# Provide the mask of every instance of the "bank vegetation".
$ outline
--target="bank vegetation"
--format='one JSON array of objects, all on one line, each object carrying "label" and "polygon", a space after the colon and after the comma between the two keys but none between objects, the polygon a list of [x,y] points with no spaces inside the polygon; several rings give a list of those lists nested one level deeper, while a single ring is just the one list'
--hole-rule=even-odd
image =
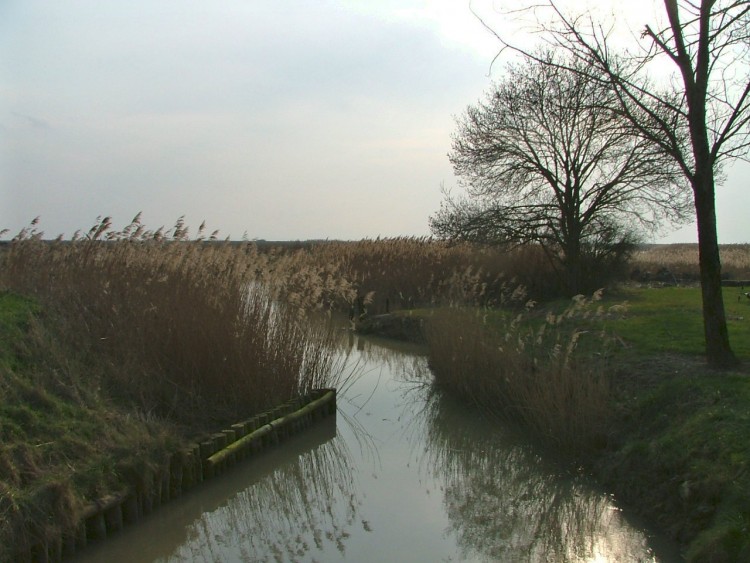
[{"label": "bank vegetation", "polygon": [[[491,246],[413,238],[285,243],[223,241],[200,230],[192,236],[181,220],[170,229],[147,230],[138,217],[122,230],[114,230],[107,218],[71,240],[47,241],[35,223],[0,248],[0,371],[0,550],[0,560],[12,553],[32,554],[35,545],[73,525],[84,504],[127,483],[143,464],[159,464],[162,454],[184,441],[318,387],[339,387],[347,376],[334,349],[341,323],[382,315],[421,319],[437,388],[535,435],[542,445],[563,452],[681,542],[696,561],[708,552],[727,562],[747,548],[750,491],[746,373],[715,378],[701,360],[700,303],[694,247],[640,246],[604,291],[568,300],[543,250],[537,247]],[[750,302],[739,287],[727,296],[731,334],[741,342],[749,335]],[[735,279],[750,279],[750,245],[723,246],[725,270]],[[737,346],[739,356],[750,359],[750,350]]]},{"label": "bank vegetation", "polygon": [[[0,300],[2,343],[0,351],[0,561],[33,559],[48,539],[71,533],[85,504],[131,485],[143,465],[157,466],[178,445],[320,387],[335,387],[344,375],[333,350],[334,326],[318,320],[320,286],[327,282],[325,268],[297,268],[258,252],[255,246],[203,240],[201,231],[191,240],[181,220],[171,229],[147,230],[137,218],[121,232],[113,230],[107,218],[73,240],[46,241],[33,224],[1,250]],[[331,295],[348,292],[344,286],[326,289]]]}]

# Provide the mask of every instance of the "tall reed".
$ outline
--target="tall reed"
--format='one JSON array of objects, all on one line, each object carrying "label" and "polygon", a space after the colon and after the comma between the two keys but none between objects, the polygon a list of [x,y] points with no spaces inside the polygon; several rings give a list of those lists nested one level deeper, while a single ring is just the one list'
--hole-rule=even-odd
[{"label": "tall reed", "polygon": [[[667,274],[674,280],[700,280],[698,244],[669,244],[667,245],[646,245],[637,250],[633,255],[630,261],[630,268],[636,278],[648,279],[657,276]],[[737,280],[750,280],[750,244],[726,244],[720,246],[720,256],[722,264],[722,274],[725,278]]]},{"label": "tall reed", "polygon": [[281,252],[294,255],[299,260],[299,254],[305,253],[311,264],[329,264],[340,280],[346,280],[347,292],[336,293],[345,300],[334,305],[346,309],[360,299],[370,313],[378,314],[393,310],[442,305],[473,305],[492,306],[498,304],[505,287],[509,282],[524,285],[537,299],[558,294],[552,270],[540,248],[489,247],[465,243],[456,244],[428,238],[408,237],[370,239],[350,242],[330,241],[312,243]]},{"label": "tall reed", "polygon": [[1,281],[8,288],[38,298],[54,321],[69,350],[107,366],[107,386],[140,405],[143,410],[189,422],[197,416],[224,418],[259,410],[316,386],[335,384],[331,329],[314,325],[306,312],[320,307],[314,289],[292,303],[278,300],[281,293],[294,285],[292,269],[273,268],[251,243],[236,244],[203,238],[202,229],[192,241],[182,220],[171,229],[147,230],[138,217],[122,231],[113,231],[108,218],[100,221],[87,234],[68,241],[43,242],[35,224],[18,235],[7,250]]},{"label": "tall reed", "polygon": [[550,313],[543,319],[535,319],[529,310],[516,314],[493,314],[490,319],[486,312],[456,308],[442,311],[430,318],[426,329],[429,352],[429,361],[437,385],[460,397],[470,401],[495,415],[514,421],[531,430],[551,444],[564,450],[583,451],[601,445],[606,438],[610,391],[605,360],[607,341],[599,334],[592,334],[582,328],[583,318],[592,314],[592,302],[579,296],[566,310],[559,314]]}]

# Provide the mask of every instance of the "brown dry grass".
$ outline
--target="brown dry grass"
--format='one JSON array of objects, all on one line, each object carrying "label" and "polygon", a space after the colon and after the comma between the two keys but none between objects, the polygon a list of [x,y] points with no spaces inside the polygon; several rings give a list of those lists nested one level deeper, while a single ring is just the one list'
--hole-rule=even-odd
[{"label": "brown dry grass", "polygon": [[202,232],[191,241],[181,220],[170,230],[147,231],[137,218],[121,232],[111,230],[108,218],[95,225],[85,236],[69,241],[43,242],[34,225],[18,235],[7,251],[1,281],[8,289],[36,298],[45,308],[67,349],[107,366],[107,384],[119,395],[137,403],[143,411],[189,423],[198,412],[203,418],[245,416],[315,387],[335,383],[336,374],[332,363],[331,330],[311,321],[308,312],[321,307],[322,294],[341,292],[342,288],[321,286],[319,269],[272,259],[258,252],[254,245],[203,240]]},{"label": "brown dry grass", "polygon": [[384,313],[386,309],[393,310],[440,305],[476,305],[491,306],[499,304],[508,284],[525,286],[528,292],[538,298],[547,295],[556,295],[557,287],[548,263],[540,248],[520,248],[485,247],[471,244],[453,244],[428,238],[399,237],[387,239],[369,239],[353,242],[332,241],[312,244],[303,248],[312,264],[329,264],[346,283],[347,292],[338,291],[337,295],[345,299],[336,306],[347,308],[362,300],[371,314]]},{"label": "brown dry grass", "polygon": [[561,314],[549,313],[543,322],[531,320],[529,310],[518,314],[488,317],[486,313],[471,310],[451,309],[435,315],[426,325],[430,364],[437,384],[457,396],[463,397],[496,415],[516,422],[538,435],[554,446],[566,451],[579,452],[603,445],[606,436],[610,401],[610,387],[605,363],[607,339],[601,334],[594,335],[578,328],[578,320],[594,315],[591,301],[579,297]]},{"label": "brown dry grass", "polygon": [[[637,250],[633,255],[630,261],[631,271],[636,271],[641,275],[647,273],[652,276],[660,272],[669,272],[674,279],[681,280],[700,280],[697,244],[670,244],[668,245],[647,245]],[[720,252],[722,264],[722,274],[725,279],[742,280],[750,280],[750,244],[729,244],[720,246]]]}]

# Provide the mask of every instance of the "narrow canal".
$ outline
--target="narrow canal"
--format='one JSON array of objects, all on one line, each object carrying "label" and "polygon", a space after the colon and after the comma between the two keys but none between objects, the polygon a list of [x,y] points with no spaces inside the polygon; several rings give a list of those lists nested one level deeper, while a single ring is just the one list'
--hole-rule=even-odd
[{"label": "narrow canal", "polygon": [[89,547],[75,558],[77,563],[111,562],[250,562],[261,561],[448,562],[452,561],[569,562],[669,562],[681,560],[673,546],[645,530],[616,506],[611,497],[579,477],[568,475],[554,464],[541,458],[534,448],[477,413],[431,392],[425,358],[415,348],[351,336],[344,352],[358,374],[338,396],[338,415],[257,458],[245,461],[159,509],[137,525],[104,542]]}]

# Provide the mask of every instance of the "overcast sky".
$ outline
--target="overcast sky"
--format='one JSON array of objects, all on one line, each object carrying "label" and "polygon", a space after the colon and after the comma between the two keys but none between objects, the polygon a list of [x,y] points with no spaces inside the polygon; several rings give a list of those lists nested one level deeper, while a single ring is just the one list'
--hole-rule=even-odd
[{"label": "overcast sky", "polygon": [[[203,221],[226,236],[279,240],[320,238],[351,239],[429,234],[428,217],[440,207],[442,184],[448,189],[456,184],[447,155],[455,117],[480,98],[493,80],[502,77],[502,65],[490,66],[498,46],[462,0],[314,1],[270,0],[221,1],[191,0],[66,1],[0,0],[0,226],[14,234],[38,215],[48,237],[90,227],[98,215],[111,215],[119,228],[141,210],[146,226],[172,225],[182,214],[193,228]],[[732,167],[717,199],[720,243],[750,242],[750,166],[743,163]],[[692,225],[656,240],[669,242],[697,240]]]}]

